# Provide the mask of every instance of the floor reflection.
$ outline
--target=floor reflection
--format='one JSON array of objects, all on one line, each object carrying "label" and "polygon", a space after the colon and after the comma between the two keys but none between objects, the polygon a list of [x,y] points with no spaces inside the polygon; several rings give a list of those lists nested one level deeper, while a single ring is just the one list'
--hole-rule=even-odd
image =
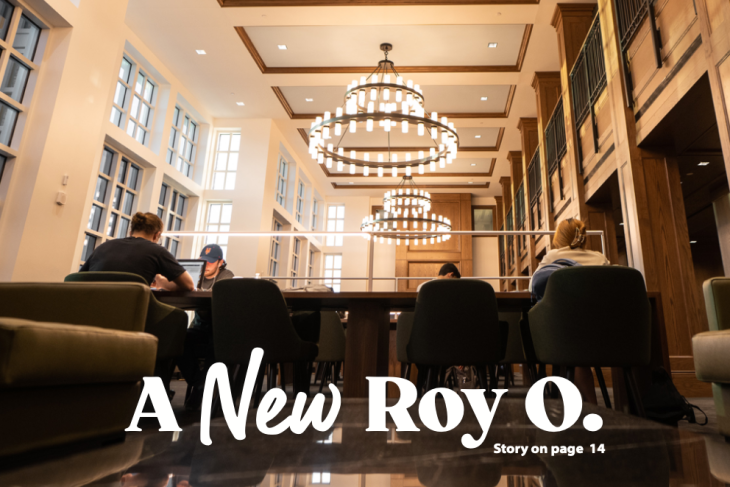
[{"label": "floor reflection", "polygon": [[[297,487],[327,485],[339,487],[583,486],[672,486],[676,485],[721,486],[730,481],[730,444],[717,437],[705,437],[586,405],[582,414],[600,413],[605,423],[599,432],[589,432],[582,428],[580,419],[571,429],[557,433],[541,432],[528,421],[521,400],[503,400],[485,442],[480,448],[469,450],[461,445],[461,436],[468,433],[478,437],[481,431],[476,420],[468,411],[459,427],[447,433],[435,433],[426,429],[412,416],[421,432],[396,432],[392,424],[389,432],[367,432],[368,413],[366,401],[345,401],[335,426],[330,431],[318,432],[311,428],[299,436],[288,431],[277,436],[265,436],[255,428],[255,414],[249,414],[246,440],[234,440],[222,417],[213,421],[211,427],[212,446],[200,444],[200,425],[187,426],[182,433],[161,433],[147,428],[143,434],[129,434],[124,443],[0,473],[0,486],[74,486],[203,487],[236,486]],[[513,446],[545,446],[545,450],[513,454],[495,453],[496,443]],[[582,454],[551,454],[551,446],[583,446]],[[558,425],[562,416],[561,402],[556,400],[546,408],[553,422]]]}]

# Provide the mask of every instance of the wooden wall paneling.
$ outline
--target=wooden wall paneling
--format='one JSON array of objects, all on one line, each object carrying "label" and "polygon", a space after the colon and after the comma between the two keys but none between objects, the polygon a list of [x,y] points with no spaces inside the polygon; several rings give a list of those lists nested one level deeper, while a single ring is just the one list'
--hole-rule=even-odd
[{"label": "wooden wall paneling", "polygon": [[[495,196],[496,205],[495,228],[497,230],[501,230],[504,223],[504,209],[503,200],[502,196]],[[500,261],[499,270],[499,276],[505,275],[502,271],[503,265],[506,266],[506,261],[505,263],[501,254],[497,257]],[[499,280],[499,291],[503,290],[505,280]]]},{"label": "wooden wall paneling", "polygon": [[[501,177],[499,181],[502,187],[503,219],[504,230],[507,230],[507,220],[510,209],[512,209],[512,202],[511,179],[508,177]],[[512,275],[512,266],[510,265],[509,246],[509,237],[505,236],[504,238],[505,262],[505,275],[510,276]],[[508,291],[514,290],[513,286],[514,280],[505,280],[503,283],[503,290]],[[514,220],[512,220],[512,225],[514,229]]]},{"label": "wooden wall paneling", "polygon": [[[400,277],[435,277],[443,264],[449,262],[456,264],[463,276],[473,276],[472,253],[472,236],[454,236],[448,241],[434,244],[422,245],[416,245],[412,240],[408,246],[402,239],[400,245],[396,247],[396,261],[395,276]],[[451,219],[453,231],[472,229],[471,198],[471,194],[439,194],[431,194],[432,200],[432,211]],[[414,290],[422,281],[399,281],[398,291]]]},{"label": "wooden wall paneling", "polygon": [[[551,183],[548,175],[547,160],[547,150],[545,138],[545,128],[556,105],[562,93],[560,76],[560,72],[536,72],[532,81],[532,85],[536,93],[538,134],[541,160],[542,185],[544,198],[543,199],[543,212],[546,228],[551,230],[555,228],[554,213],[553,213],[551,193]],[[549,241],[544,244],[549,248]]]}]

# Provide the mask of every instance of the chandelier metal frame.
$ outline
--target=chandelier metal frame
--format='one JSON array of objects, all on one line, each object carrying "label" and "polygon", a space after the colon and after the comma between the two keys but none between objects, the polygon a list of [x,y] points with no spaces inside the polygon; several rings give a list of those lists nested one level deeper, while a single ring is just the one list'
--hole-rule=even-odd
[{"label": "chandelier metal frame", "polygon": [[[362,77],[359,84],[355,79],[348,87],[343,105],[336,110],[334,118],[330,112],[312,122],[309,132],[309,151],[313,159],[329,168],[336,164],[338,171],[343,172],[345,164],[349,165],[349,174],[357,174],[357,168],[362,168],[364,175],[368,176],[371,168],[376,170],[379,177],[383,177],[385,169],[391,171],[393,177],[397,177],[399,169],[405,169],[405,175],[409,176],[416,170],[422,175],[427,165],[431,172],[436,171],[436,164],[443,168],[457,157],[459,137],[453,123],[446,117],[439,118],[437,112],[427,113],[423,107],[425,100],[419,85],[412,85],[411,79],[405,83],[387,56],[393,45],[385,43],[379,47],[385,52],[385,59],[379,62],[378,67],[367,77]],[[357,152],[352,150],[346,155],[341,145],[346,135],[357,130],[357,123],[365,123],[367,132],[372,132],[375,122],[381,123],[388,136],[387,161],[380,153],[377,161],[370,161],[369,152],[365,151],[364,157],[357,157]],[[423,151],[418,151],[418,156],[412,160],[409,152],[390,147],[390,128],[399,123],[403,132],[407,133],[411,124],[417,127],[419,136],[428,136],[435,146]],[[399,161],[395,152],[407,152],[405,160]],[[397,83],[386,82],[392,74]],[[390,91],[395,91],[395,101],[391,100]],[[336,143],[327,141],[333,140],[333,135],[340,138]],[[399,102],[402,109],[394,111],[393,104],[397,107]]]}]

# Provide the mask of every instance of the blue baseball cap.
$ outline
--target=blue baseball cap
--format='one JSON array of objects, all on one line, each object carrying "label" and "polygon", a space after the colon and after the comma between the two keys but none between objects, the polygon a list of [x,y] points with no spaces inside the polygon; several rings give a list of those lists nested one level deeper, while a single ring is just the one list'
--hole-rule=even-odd
[{"label": "blue baseball cap", "polygon": [[224,258],[222,249],[219,245],[215,244],[209,244],[202,249],[200,254],[200,258],[210,263],[214,263]]}]

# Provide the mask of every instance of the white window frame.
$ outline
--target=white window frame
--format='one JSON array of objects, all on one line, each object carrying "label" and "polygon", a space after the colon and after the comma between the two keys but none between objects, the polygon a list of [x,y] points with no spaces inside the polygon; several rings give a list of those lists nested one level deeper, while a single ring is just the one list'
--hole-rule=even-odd
[{"label": "white window frame", "polygon": [[[189,196],[164,182],[161,187],[157,214],[162,219],[164,227],[166,231],[179,230],[181,231],[185,229],[185,220],[189,205]],[[171,235],[165,236],[164,241],[159,242],[175,257],[178,258],[181,245],[181,240],[180,236]]]},{"label": "white window frame", "polygon": [[[123,238],[128,236],[132,218],[137,208],[140,199],[139,190],[144,173],[142,166],[133,162],[127,157],[108,146],[104,146],[97,175],[97,185],[93,195],[88,222],[82,236],[84,242],[80,259],[82,264],[94,249],[88,249],[89,242],[94,238],[94,248],[107,241],[116,238]],[[99,187],[102,180],[106,181],[106,189],[103,195],[99,195]],[[131,195],[132,199],[129,210],[125,211],[127,199]],[[120,181],[121,171],[124,166],[125,170],[122,181]],[[115,205],[117,192],[120,196],[120,201]],[[136,178],[132,181],[133,170],[136,170]],[[94,218],[95,212],[99,211],[98,218]],[[120,226],[126,220],[126,227]],[[122,235],[121,228],[126,228]]]},{"label": "white window frame", "polygon": [[200,129],[200,124],[193,118],[191,114],[176,104],[173,115],[173,123],[168,141],[167,162],[188,178],[192,178],[195,164],[195,158],[197,154],[197,147]]},{"label": "white window frame", "polygon": [[311,484],[330,484],[331,480],[331,472],[313,472],[311,476]]},{"label": "white window frame", "polygon": [[303,181],[299,180],[298,182],[296,199],[295,212],[295,218],[300,224],[304,223],[302,221],[303,217],[305,192],[306,188]]},{"label": "white window frame", "polygon": [[[212,232],[226,232],[230,231],[230,227],[232,215],[232,202],[228,201],[209,201],[206,203],[205,224],[205,230]],[[219,245],[223,251],[224,259],[226,258],[228,239],[227,235],[220,236],[216,235],[213,236],[206,236],[204,240],[204,245],[213,244]]]},{"label": "white window frame", "polygon": [[279,163],[277,171],[277,179],[276,196],[276,200],[280,205],[285,206],[286,201],[287,181],[289,165],[288,161],[284,157],[280,155],[279,158]]},{"label": "white window frame", "polygon": [[[8,148],[18,145],[13,142],[17,135],[15,131],[18,119],[22,113],[27,113],[30,107],[31,97],[34,91],[33,87],[28,93],[28,83],[34,71],[38,71],[40,59],[36,61],[39,46],[42,44],[43,31],[47,29],[36,20],[36,16],[32,14],[26,16],[27,9],[6,0],[1,5],[10,9],[9,16],[4,21],[5,29],[4,38],[0,37],[0,65],[3,69],[0,73],[0,107],[3,121],[8,124],[0,126],[0,147]],[[38,34],[29,58],[21,50],[26,46],[18,46],[18,41],[33,38],[20,27],[24,19],[37,29]],[[0,162],[0,178],[6,161],[12,157],[3,155],[4,161]],[[17,75],[22,72],[25,67],[25,77]]]},{"label": "white window frame", "polygon": [[239,163],[241,135],[241,132],[229,131],[222,131],[216,134],[215,156],[209,186],[210,189],[217,190],[234,190],[236,181],[237,167]]},{"label": "white window frame", "polygon": [[[291,276],[289,277],[297,278],[299,274],[299,270],[301,258],[301,250],[303,243],[301,239],[294,237],[292,243],[292,263],[290,272]],[[291,287],[296,288],[298,284],[298,279],[293,279]]]},{"label": "white window frame", "polygon": [[[280,236],[273,236],[271,241],[269,259],[269,276],[276,277],[281,267],[281,254],[282,242]],[[272,231],[277,232],[283,230],[283,224],[274,217],[272,224]]]},{"label": "white window frame", "polygon": [[[310,278],[314,277],[314,267],[315,251],[310,247],[309,251],[308,262],[308,276],[306,276]],[[308,280],[308,284],[312,284],[312,280]]]},{"label": "white window frame", "polygon": [[[327,208],[327,232],[344,232],[345,212],[345,204],[330,204]],[[326,246],[343,246],[343,236],[336,236],[328,235],[326,238]],[[333,208],[334,210],[334,217],[333,214]]]},{"label": "white window frame", "polygon": [[319,208],[319,202],[318,200],[313,198],[312,217],[311,226],[311,230],[316,232],[317,228],[317,221]]},{"label": "white window frame", "polygon": [[[124,130],[130,136],[143,145],[148,146],[151,139],[152,129],[154,123],[155,107],[159,90],[159,84],[144,71],[129,53],[124,53],[120,66],[115,89],[110,118],[111,122]],[[130,64],[126,78],[124,75],[125,70],[125,62]],[[147,110],[146,117],[143,113]]]},{"label": "white window frame", "polygon": [[[324,255],[324,285],[332,288],[334,292],[340,292],[341,284],[342,270],[342,254],[338,253],[329,253]],[[337,266],[338,258],[339,256],[339,267]]]}]

